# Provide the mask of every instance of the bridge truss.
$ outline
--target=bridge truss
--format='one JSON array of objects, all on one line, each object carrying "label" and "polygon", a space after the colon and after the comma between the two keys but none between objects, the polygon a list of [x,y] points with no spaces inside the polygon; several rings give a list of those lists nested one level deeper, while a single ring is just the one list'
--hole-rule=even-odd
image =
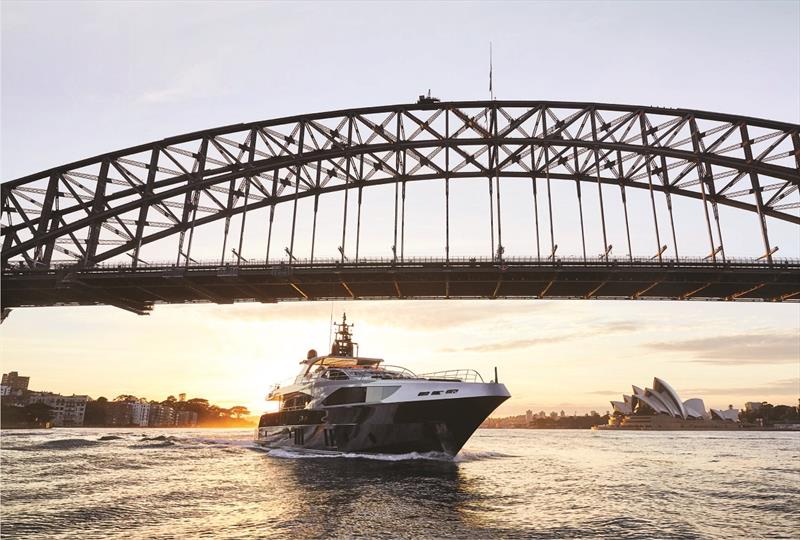
[{"label": "bridge truss", "polygon": [[[155,302],[394,297],[532,297],[687,298],[791,300],[800,294],[797,262],[775,259],[768,226],[770,220],[800,225],[800,129],[798,125],[716,113],[655,107],[539,101],[481,101],[477,102],[434,102],[334,111],[229,126],[170,138],[62,166],[1,184],[2,205],[3,306],[107,303],[144,313]],[[450,256],[450,183],[469,178],[485,178],[490,211],[491,252],[461,262]],[[444,253],[434,261],[409,258],[405,253],[405,195],[408,182],[438,180],[444,184]],[[514,262],[504,255],[501,191],[506,179],[530,179],[536,253]],[[365,259],[360,252],[362,193],[365,188],[389,184],[395,187],[392,251],[388,259]],[[552,183],[574,183],[582,251],[574,261],[559,256],[553,235]],[[673,209],[674,197],[696,200],[703,210],[709,256],[697,262],[682,258]],[[753,215],[764,254],[756,261],[740,261],[726,249],[719,209],[724,205]],[[315,260],[316,218],[320,196],[344,194],[338,261]],[[628,202],[631,189],[649,193],[650,206],[632,211],[652,213],[654,243],[647,258],[638,260],[632,249]],[[628,256],[611,259],[604,186],[614,186],[622,199]],[[310,256],[300,260],[294,250],[298,202],[308,197],[315,201]],[[222,224],[219,260],[204,264],[191,257],[197,231],[213,223]],[[242,253],[248,217],[261,208],[270,211],[261,254]],[[271,231],[277,205],[291,205],[291,236],[282,261],[276,260]],[[172,261],[157,264],[142,257],[142,248],[168,240],[175,244]],[[586,228],[599,227],[603,244],[600,257],[587,257]],[[592,196],[600,206],[599,224],[584,223],[584,199]],[[351,283],[381,282],[384,286],[358,292],[337,276],[345,270]],[[659,219],[655,197],[665,198],[668,219]],[[484,283],[461,289],[453,295],[451,283]],[[348,197],[357,197],[356,214],[348,216]],[[584,284],[560,291],[559,282]],[[514,289],[508,276],[515,273],[520,286]],[[630,284],[614,289],[609,282]]]}]

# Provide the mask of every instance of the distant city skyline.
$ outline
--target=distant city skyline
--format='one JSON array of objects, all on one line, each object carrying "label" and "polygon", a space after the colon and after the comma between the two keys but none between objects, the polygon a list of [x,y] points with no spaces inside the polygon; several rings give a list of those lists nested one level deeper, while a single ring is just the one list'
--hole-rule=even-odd
[{"label": "distant city skyline", "polygon": [[[488,98],[488,41],[494,44],[493,86],[498,98],[571,100],[691,108],[800,123],[800,5],[796,2],[733,2],[649,3],[245,3],[152,3],[6,2],[2,4],[1,180],[5,181],[90,156],[209,127],[308,112],[412,101],[428,89],[445,100]],[[2,370],[29,374],[38,389],[96,396],[129,393],[150,398],[181,391],[227,405],[244,403],[257,413],[271,384],[292,376],[308,348],[325,349],[331,310],[337,319],[346,309],[364,353],[419,371],[464,367],[479,369],[487,379],[495,365],[513,396],[494,415],[520,414],[527,410],[605,411],[630,382],[663,376],[683,395],[702,395],[712,407],[758,400],[794,404],[800,394],[800,311],[797,304],[660,302],[483,300],[479,301],[416,301],[160,306],[147,318],[108,307],[16,309],[0,328]],[[426,188],[419,188],[415,207],[419,250],[442,243],[430,233]],[[796,229],[782,228],[775,238],[781,256],[800,257]],[[375,250],[389,251],[392,243],[376,239]],[[745,242],[743,233],[725,239],[732,246]],[[704,237],[697,235],[696,253],[705,249]],[[466,250],[473,238],[460,233]],[[429,31],[418,31],[423,16]]]}]

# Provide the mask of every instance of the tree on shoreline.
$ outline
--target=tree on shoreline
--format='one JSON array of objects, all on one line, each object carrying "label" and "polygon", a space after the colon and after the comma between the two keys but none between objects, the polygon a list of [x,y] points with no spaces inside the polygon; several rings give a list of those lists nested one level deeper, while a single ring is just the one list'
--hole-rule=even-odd
[{"label": "tree on shoreline", "polygon": [[84,425],[90,426],[94,425],[101,426],[106,424],[108,415],[108,399],[102,396],[95,400],[91,400],[87,402],[84,417]]},{"label": "tree on shoreline", "polygon": [[234,406],[229,409],[229,413],[236,416],[237,419],[241,419],[242,416],[248,416],[252,413],[250,411],[247,407],[241,406]]},{"label": "tree on shoreline", "polygon": [[759,408],[747,411],[743,411],[739,414],[741,420],[748,423],[755,423],[760,419],[764,425],[772,425],[776,423],[800,423],[800,413],[796,407],[785,405],[773,405],[766,402],[762,402]]},{"label": "tree on shoreline", "polygon": [[51,421],[53,417],[53,408],[43,403],[33,403],[22,407],[2,405],[0,412],[1,427],[34,426],[45,426],[47,422]]}]

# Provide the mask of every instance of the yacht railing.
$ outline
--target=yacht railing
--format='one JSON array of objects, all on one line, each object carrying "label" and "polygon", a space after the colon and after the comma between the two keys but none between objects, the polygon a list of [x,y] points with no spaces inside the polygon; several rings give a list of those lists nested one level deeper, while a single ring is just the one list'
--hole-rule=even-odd
[{"label": "yacht railing", "polygon": [[449,370],[427,373],[418,375],[418,378],[432,380],[443,380],[465,382],[485,382],[480,374],[480,373],[475,370],[469,369],[460,369],[458,370]]},{"label": "yacht railing", "polygon": [[385,370],[391,373],[399,375],[397,378],[409,378],[414,379],[419,377],[414,373],[408,369],[400,366],[390,365],[382,365],[381,367]]},{"label": "yacht railing", "polygon": [[[416,374],[404,367],[391,365],[382,365],[379,369],[361,368],[329,368],[324,371],[306,375],[305,377],[315,379],[323,377],[326,372],[339,372],[342,377],[330,377],[331,380],[371,380],[378,379],[391,380],[398,379],[435,380],[465,382],[485,382],[478,371],[470,369],[447,370],[420,374]],[[268,399],[280,388],[297,381],[290,380],[280,384],[274,385],[268,395]]]}]

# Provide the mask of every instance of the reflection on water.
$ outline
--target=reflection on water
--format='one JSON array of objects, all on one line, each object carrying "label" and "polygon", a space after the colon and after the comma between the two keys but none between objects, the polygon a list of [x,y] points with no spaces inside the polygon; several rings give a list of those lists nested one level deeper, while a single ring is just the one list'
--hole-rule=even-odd
[{"label": "reflection on water", "polygon": [[258,449],[252,445],[250,430],[78,430],[2,431],[2,536],[12,538],[103,538],[111,536],[142,538],[262,538],[359,537],[544,538],[563,537],[641,538],[798,537],[800,533],[800,433],[737,433],[541,431],[479,430],[455,461],[437,455],[318,457]]},{"label": "reflection on water", "polygon": [[[402,531],[405,536],[423,535],[430,524],[418,519],[422,515],[435,515],[443,523],[463,531],[465,527],[463,509],[464,504],[480,497],[469,489],[469,484],[456,463],[435,460],[385,461],[362,459],[291,459],[281,465],[285,484],[280,491],[286,503],[267,525],[280,525],[283,521],[299,526],[293,533],[308,537],[327,537],[341,535],[343,531],[370,536]],[[271,470],[265,469],[260,472],[266,482],[270,480]]]}]

